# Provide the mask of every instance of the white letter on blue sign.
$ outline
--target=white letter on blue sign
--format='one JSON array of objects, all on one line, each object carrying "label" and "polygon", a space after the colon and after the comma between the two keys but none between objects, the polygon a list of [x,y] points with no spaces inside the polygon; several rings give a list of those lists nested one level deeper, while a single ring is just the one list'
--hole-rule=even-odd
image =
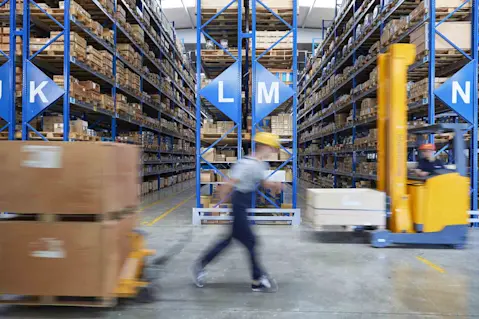
[{"label": "white letter on blue sign", "polygon": [[224,95],[224,82],[222,81],[218,81],[218,101],[221,103],[232,103],[234,102],[234,98],[225,98]]},{"label": "white letter on blue sign", "polygon": [[274,97],[274,103],[279,103],[279,82],[273,82],[269,91],[267,90],[265,82],[258,82],[258,102],[259,104],[263,104],[263,96],[264,94],[267,105],[272,103],[273,95]]},{"label": "white letter on blue sign", "polygon": [[470,81],[466,81],[465,84],[465,89],[463,90],[458,81],[453,81],[452,86],[452,103],[455,104],[457,103],[457,96],[459,92],[459,94],[464,103],[469,104],[470,104],[471,100],[471,96]]},{"label": "white letter on blue sign", "polygon": [[2,98],[3,94],[3,82],[4,81],[0,80],[0,100]]},{"label": "white letter on blue sign", "polygon": [[30,103],[34,103],[35,101],[35,96],[38,95],[43,103],[48,103],[48,101],[45,95],[42,90],[48,83],[47,81],[42,81],[38,87],[36,89],[35,87],[35,83],[34,81],[30,81]]}]

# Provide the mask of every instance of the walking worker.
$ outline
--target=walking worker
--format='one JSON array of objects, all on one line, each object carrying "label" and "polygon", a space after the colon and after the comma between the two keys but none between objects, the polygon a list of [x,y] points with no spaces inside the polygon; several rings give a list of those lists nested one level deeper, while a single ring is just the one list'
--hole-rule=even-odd
[{"label": "walking worker", "polygon": [[269,164],[263,160],[273,153],[277,153],[280,147],[279,136],[270,133],[258,132],[255,136],[256,148],[255,152],[241,159],[232,167],[231,176],[226,185],[222,186],[220,194],[222,199],[233,191],[232,196],[233,218],[234,218],[231,231],[227,238],[218,242],[199,259],[193,266],[193,278],[196,285],[201,288],[204,284],[204,280],[206,273],[203,269],[230,244],[233,238],[235,239],[248,249],[250,257],[252,276],[252,290],[256,292],[272,292],[277,290],[276,283],[260,266],[256,249],[256,239],[249,222],[248,218],[247,209],[253,207],[252,202],[253,195],[256,191],[258,186],[261,185],[276,192],[280,192],[282,188],[282,183],[278,182],[269,182],[265,180],[266,175],[269,168]]}]

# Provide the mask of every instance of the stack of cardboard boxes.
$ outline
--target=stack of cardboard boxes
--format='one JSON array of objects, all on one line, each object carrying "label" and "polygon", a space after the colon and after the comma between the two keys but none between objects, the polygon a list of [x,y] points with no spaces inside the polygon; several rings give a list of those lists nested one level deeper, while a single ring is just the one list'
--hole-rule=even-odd
[{"label": "stack of cardboard boxes", "polygon": [[38,304],[62,304],[61,296],[98,298],[103,301],[105,306],[115,299],[114,291],[119,281],[121,271],[132,249],[130,236],[136,224],[137,214],[135,210],[139,203],[137,192],[139,183],[138,172],[140,161],[139,150],[131,145],[104,143],[20,142],[5,142],[0,145],[0,153],[5,162],[0,167],[4,182],[0,187],[0,210],[16,213],[9,218],[0,219],[0,261],[0,294],[34,296],[39,298]]},{"label": "stack of cardboard boxes", "polygon": [[271,119],[271,132],[274,134],[281,136],[292,136],[293,123],[292,122],[292,116],[289,114],[280,114],[277,116],[272,116]]},{"label": "stack of cardboard boxes", "polygon": [[[442,35],[448,39],[454,39],[454,45],[463,50],[471,50],[471,32],[472,30],[470,21],[447,21],[437,26],[437,29]],[[418,57],[422,57],[425,53],[429,51],[429,43],[428,39],[430,35],[428,35],[428,23],[426,23],[411,33],[409,42],[416,45],[416,53]],[[441,51],[452,51],[457,52],[451,44],[438,34],[435,34],[435,48],[436,52]]]}]

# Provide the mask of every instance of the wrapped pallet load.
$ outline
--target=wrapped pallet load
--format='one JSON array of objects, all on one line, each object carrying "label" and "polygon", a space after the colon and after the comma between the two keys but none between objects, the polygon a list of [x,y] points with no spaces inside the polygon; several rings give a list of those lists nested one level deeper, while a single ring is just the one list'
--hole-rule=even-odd
[{"label": "wrapped pallet load", "polygon": [[307,208],[304,217],[305,221],[311,225],[314,229],[320,230],[324,227],[331,226],[376,226],[380,228],[384,228],[386,224],[386,200],[385,193],[370,189],[308,189],[307,194]]}]

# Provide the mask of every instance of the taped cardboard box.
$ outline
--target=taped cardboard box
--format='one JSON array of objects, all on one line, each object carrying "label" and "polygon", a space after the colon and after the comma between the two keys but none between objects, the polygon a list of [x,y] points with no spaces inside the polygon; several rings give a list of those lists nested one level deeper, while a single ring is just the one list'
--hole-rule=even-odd
[{"label": "taped cardboard box", "polygon": [[15,141],[0,144],[0,157],[3,163],[0,167],[0,173],[4,182],[0,189],[0,210],[18,213],[86,214],[100,214],[110,212],[116,212],[139,206],[139,200],[137,192],[139,181],[140,153],[138,148],[132,145],[109,143],[92,143],[88,142],[78,143]]},{"label": "taped cardboard box", "polygon": [[[449,22],[444,22],[437,27],[437,30],[448,39],[454,39],[454,44],[459,48],[463,50],[470,50],[471,46],[471,22],[463,21],[451,21]],[[426,23],[410,34],[410,43],[411,43],[416,45],[416,54],[419,54],[429,49],[428,45],[429,41],[428,27],[428,23]],[[455,50],[453,46],[436,33],[435,40],[435,50]]]},{"label": "taped cardboard box", "polygon": [[113,292],[117,285],[121,270],[132,248],[130,234],[136,223],[136,214],[131,214],[126,218],[119,220],[100,222],[70,222],[4,221],[0,221],[0,244],[2,248],[0,252],[0,294],[51,296],[113,296]]}]

